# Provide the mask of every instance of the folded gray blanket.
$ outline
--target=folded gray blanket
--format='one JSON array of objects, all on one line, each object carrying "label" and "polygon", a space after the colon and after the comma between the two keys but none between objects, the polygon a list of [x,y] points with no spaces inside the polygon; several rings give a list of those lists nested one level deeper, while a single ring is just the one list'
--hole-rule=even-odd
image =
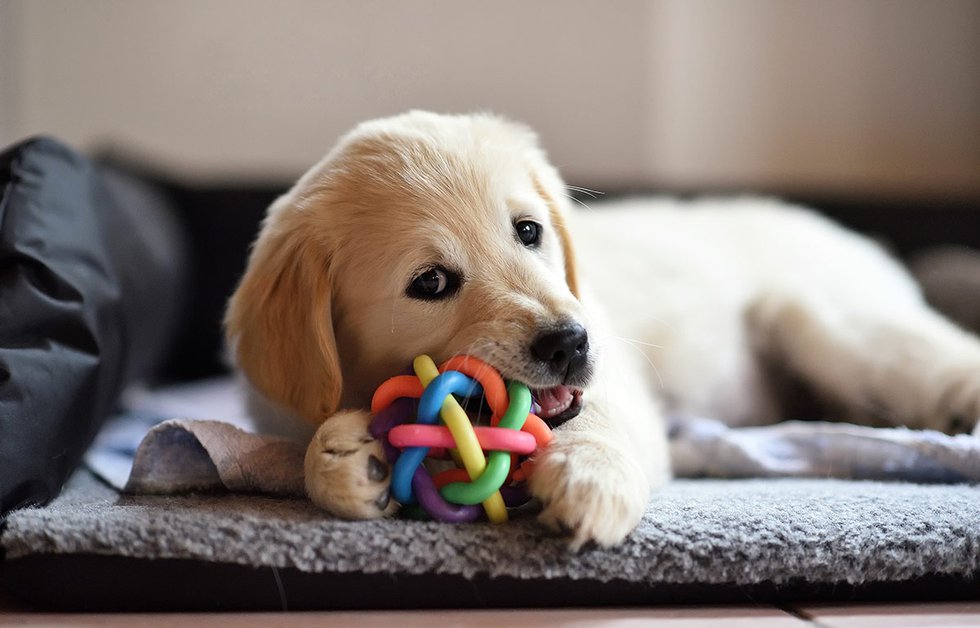
[{"label": "folded gray blanket", "polygon": [[[712,419],[674,418],[671,428],[671,455],[675,476],[685,478],[803,477],[903,481],[922,483],[980,483],[980,439],[970,435],[948,436],[937,432],[892,428],[874,428],[836,423],[796,421],[761,427],[732,428]],[[151,425],[143,415],[126,417],[107,428],[87,458],[89,467],[116,487],[131,493],[160,494],[220,489],[235,492],[251,492],[287,496],[303,496],[303,444],[277,437],[258,435],[219,421],[177,419]],[[134,438],[141,437],[138,448]]]}]

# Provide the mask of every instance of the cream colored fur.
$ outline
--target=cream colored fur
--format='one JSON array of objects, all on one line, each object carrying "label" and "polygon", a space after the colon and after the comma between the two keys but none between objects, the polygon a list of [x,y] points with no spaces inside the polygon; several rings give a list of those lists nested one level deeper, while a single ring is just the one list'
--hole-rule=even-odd
[{"label": "cream colored fur", "polygon": [[[448,116],[414,112],[359,125],[270,209],[241,284],[228,307],[227,329],[239,366],[257,390],[267,428],[283,433],[312,435],[306,461],[308,495],[315,503],[339,517],[366,518],[389,515],[395,507],[387,500],[388,470],[379,466],[380,446],[366,433],[372,389],[424,351],[439,361],[463,352],[486,359],[506,376],[536,387],[554,386],[530,369],[528,343],[543,327],[572,318],[588,328],[594,372],[579,415],[557,430],[553,444],[540,456],[530,489],[543,503],[542,522],[569,534],[573,545],[619,543],[639,522],[652,492],[669,478],[663,410],[721,417],[733,424],[768,423],[782,418],[776,392],[763,365],[777,363],[844,407],[852,419],[948,430],[980,416],[980,343],[926,307],[914,283],[879,247],[810,213],[769,200],[745,199],[694,202],[640,199],[573,211],[562,181],[527,128],[490,115]],[[418,269],[434,263],[452,265],[466,277],[461,291],[449,300],[429,302],[409,298],[404,291]],[[544,233],[541,250],[528,250],[513,238],[514,220],[539,221]]]}]

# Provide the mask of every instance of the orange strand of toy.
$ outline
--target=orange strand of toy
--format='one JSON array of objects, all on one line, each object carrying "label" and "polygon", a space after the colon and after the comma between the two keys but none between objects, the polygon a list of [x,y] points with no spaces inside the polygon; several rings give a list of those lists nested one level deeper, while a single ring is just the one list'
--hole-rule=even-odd
[{"label": "orange strand of toy", "polygon": [[424,388],[419,378],[414,375],[400,375],[388,379],[379,386],[372,397],[371,406],[371,414],[377,414],[399,398],[421,398]]}]

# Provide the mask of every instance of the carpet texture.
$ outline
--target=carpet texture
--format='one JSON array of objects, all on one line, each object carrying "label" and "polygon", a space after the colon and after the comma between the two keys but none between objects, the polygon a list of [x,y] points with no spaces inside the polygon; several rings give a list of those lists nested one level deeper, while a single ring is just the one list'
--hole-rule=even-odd
[{"label": "carpet texture", "polygon": [[36,554],[96,554],[148,558],[182,558],[243,565],[295,568],[304,572],[444,574],[463,576],[508,576],[525,579],[617,580],[643,584],[868,583],[907,580],[926,575],[971,576],[980,564],[980,488],[961,485],[921,485],[812,479],[718,480],[678,480],[654,498],[640,526],[621,547],[570,552],[562,540],[541,529],[529,515],[498,527],[487,524],[452,525],[402,520],[351,522],[330,519],[304,500],[227,494],[180,496],[123,496],[85,472],[78,472],[63,495],[47,507],[12,512],[0,541],[9,559]]}]

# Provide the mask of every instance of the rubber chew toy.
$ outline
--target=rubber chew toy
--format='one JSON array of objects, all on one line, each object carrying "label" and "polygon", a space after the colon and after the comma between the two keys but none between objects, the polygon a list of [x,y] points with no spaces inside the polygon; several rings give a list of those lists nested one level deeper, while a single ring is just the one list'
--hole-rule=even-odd
[{"label": "rubber chew toy", "polygon": [[[507,507],[519,505],[528,499],[523,484],[534,468],[527,457],[550,442],[551,432],[545,423],[530,411],[532,403],[530,391],[525,385],[515,382],[506,385],[497,371],[482,361],[469,356],[456,356],[437,368],[429,356],[421,355],[412,362],[415,375],[396,376],[383,383],[376,391],[372,400],[371,434],[382,441],[388,461],[393,465],[391,489],[393,498],[404,506],[418,506],[433,519],[449,522],[475,521],[485,512],[489,521],[497,523],[508,521]],[[474,427],[454,395],[464,398],[485,397],[492,413],[489,427]],[[446,458],[448,453],[458,466],[432,476],[422,463],[427,458]]]}]

